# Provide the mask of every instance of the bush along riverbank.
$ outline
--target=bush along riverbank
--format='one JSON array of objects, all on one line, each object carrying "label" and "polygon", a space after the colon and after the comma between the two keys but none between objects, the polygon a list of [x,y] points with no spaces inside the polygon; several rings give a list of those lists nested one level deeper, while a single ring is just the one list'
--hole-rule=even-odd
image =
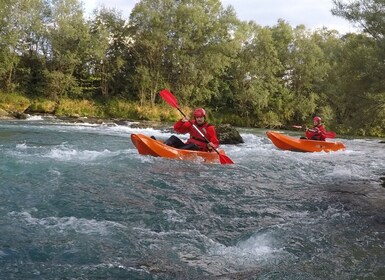
[{"label": "bush along riverbank", "polygon": [[[111,118],[142,120],[172,122],[176,120],[180,117],[179,113],[175,109],[171,108],[165,104],[157,106],[143,105],[133,102],[116,99],[112,99],[106,102],[100,102],[92,100],[81,99],[77,100],[75,99],[63,98],[56,101],[45,99],[31,99],[19,94],[4,94],[0,93],[0,118],[5,119],[17,118],[21,119],[25,118],[28,114],[32,115],[37,114],[47,114],[54,115],[58,117],[74,117]],[[190,113],[191,109],[182,107],[186,112]]]},{"label": "bush along riverbank", "polygon": [[[180,113],[176,109],[171,107],[167,104],[158,104],[154,106],[137,102],[129,101],[123,99],[113,98],[107,101],[98,101],[86,99],[76,99],[62,98],[56,101],[41,98],[33,99],[17,93],[5,94],[0,92],[0,119],[25,119],[29,115],[52,115],[59,118],[68,118],[77,121],[81,121],[85,117],[90,121],[103,123],[108,119],[116,120],[119,122],[124,120],[158,122],[172,123],[181,118]],[[257,120],[252,119],[252,117],[244,118],[229,113],[223,114],[210,110],[210,108],[205,108],[208,113],[209,122],[214,124],[225,131],[227,131],[229,126],[244,127],[260,127]],[[366,130],[355,130],[342,125],[334,126],[329,126],[330,121],[326,123],[327,129],[334,130],[338,135],[366,137],[385,137],[380,130],[373,128]],[[271,129],[292,129],[291,125],[277,124],[275,121],[273,125],[263,125],[264,128]],[[187,106],[180,105],[181,110],[190,116],[194,109]],[[231,140],[238,143],[239,140]]]},{"label": "bush along riverbank", "polygon": [[[100,104],[94,101],[63,99],[58,102],[54,102],[49,100],[30,100],[22,96],[16,95],[12,95],[5,98],[0,98],[0,119],[26,119],[31,115],[35,115],[52,116],[59,119],[74,123],[88,123],[110,125],[127,125],[132,127],[145,128],[150,127],[172,131],[172,124],[181,117],[178,111],[166,105],[164,106],[160,105],[156,107],[146,106],[141,106],[135,103],[115,99],[106,104]],[[245,143],[240,134],[234,127],[229,124],[216,124],[218,137],[222,144],[234,144]],[[187,107],[182,107],[184,111],[190,114],[192,110]]]}]

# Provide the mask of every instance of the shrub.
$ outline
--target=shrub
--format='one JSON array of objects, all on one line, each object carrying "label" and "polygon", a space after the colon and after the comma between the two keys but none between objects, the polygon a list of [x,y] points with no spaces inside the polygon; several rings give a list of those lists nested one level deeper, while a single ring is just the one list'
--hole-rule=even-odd
[{"label": "shrub", "polygon": [[30,105],[30,100],[24,96],[18,93],[4,93],[0,92],[0,108],[1,108],[7,111],[14,112],[24,112]]},{"label": "shrub", "polygon": [[51,100],[43,99],[35,99],[37,100],[33,100],[32,104],[28,107],[29,112],[34,113],[50,113],[48,114],[54,113],[56,106],[56,102]]},{"label": "shrub", "polygon": [[[106,112],[108,116],[112,117],[130,119],[141,120],[158,121],[173,122],[181,118],[181,114],[176,109],[171,107],[168,105],[159,105],[155,106],[147,105],[141,105],[138,103],[131,102],[121,99],[112,99],[107,103],[106,108]],[[181,110],[188,114],[192,111],[188,108],[182,107]]]},{"label": "shrub", "polygon": [[75,100],[64,98],[59,100],[59,103],[57,107],[56,112],[57,115],[68,116],[72,116],[79,117],[77,116],[96,117],[104,117],[104,113],[100,106],[97,105],[94,101],[86,100]]}]

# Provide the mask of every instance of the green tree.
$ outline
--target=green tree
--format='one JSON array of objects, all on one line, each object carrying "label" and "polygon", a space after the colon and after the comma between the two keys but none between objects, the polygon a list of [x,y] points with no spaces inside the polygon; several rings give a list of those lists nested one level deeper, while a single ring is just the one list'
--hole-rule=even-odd
[{"label": "green tree", "polygon": [[243,22],[239,27],[237,33],[239,50],[227,72],[228,83],[232,93],[232,110],[237,114],[248,119],[253,119],[254,124],[267,125],[267,123],[279,123],[278,117],[274,114],[274,119],[271,111],[270,115],[268,105],[272,94],[280,91],[280,86],[277,78],[277,74],[283,67],[279,60],[272,36],[271,30],[267,28],[262,28],[253,22]]},{"label": "green tree", "polygon": [[339,68],[341,61],[341,56],[343,52],[344,41],[342,40],[338,31],[324,28],[314,32],[312,37],[314,41],[321,49],[324,55],[324,60],[328,69],[326,77],[321,82],[317,83],[317,91],[321,94],[318,103],[317,114],[322,115],[323,119],[327,122],[328,126],[335,126],[343,123],[343,119],[340,113],[345,105],[343,97],[339,85],[341,77],[337,70]]},{"label": "green tree", "polygon": [[35,59],[38,52],[42,52],[45,41],[44,40],[45,31],[43,18],[44,20],[47,12],[45,3],[40,0],[14,0],[16,1],[0,0],[0,11],[0,84],[5,91],[12,91],[16,89],[19,81],[23,82],[23,77],[19,78],[16,75],[18,63],[23,56]]},{"label": "green tree", "polygon": [[[17,64],[19,59],[16,52],[18,40],[21,37],[19,33],[21,31],[17,29],[17,21],[15,13],[16,9],[15,7],[18,3],[17,1],[5,0],[0,0],[0,6],[2,7],[0,10],[0,81],[2,89],[9,92],[13,90],[13,86],[12,82],[16,64]],[[16,28],[12,29],[11,26],[15,26]]]},{"label": "green tree", "polygon": [[363,31],[369,34],[374,38],[379,39],[384,39],[385,35],[385,0],[355,0],[347,2],[342,0],[333,0],[334,5],[335,5],[332,11],[333,14],[344,18],[353,23],[357,24],[361,27]]},{"label": "green tree", "polygon": [[[62,88],[67,90],[62,94],[71,97],[81,96],[82,90],[79,84],[79,79],[75,76],[81,72],[87,60],[88,52],[90,49],[90,25],[85,21],[81,4],[78,0],[52,0],[52,16],[51,21],[48,25],[48,39],[50,43],[50,48],[48,54],[49,71],[54,71],[63,73],[65,75],[53,75],[57,78],[61,76],[60,81],[55,78],[55,83],[62,83]],[[56,99],[62,96],[51,96]]]},{"label": "green tree", "polygon": [[91,22],[91,31],[92,49],[88,51],[90,62],[87,66],[87,72],[92,74],[93,82],[97,81],[101,93],[104,98],[108,98],[112,96],[123,95],[127,92],[127,82],[129,78],[127,75],[127,64],[130,58],[130,49],[131,41],[129,37],[129,30],[127,20],[123,19],[120,13],[114,9],[110,10],[103,8],[99,11],[96,10],[95,17]]},{"label": "green tree", "polygon": [[147,98],[153,105],[159,88],[168,86],[177,93],[181,100],[190,104],[198,104],[208,103],[217,90],[211,87],[217,83],[213,82],[218,76],[222,75],[229,64],[234,51],[231,31],[234,25],[238,22],[232,8],[224,9],[219,0],[201,0],[197,1],[187,0],[178,1],[168,0],[143,0],[137,4],[132,13],[130,19],[132,34],[135,44],[133,48],[136,63],[139,67],[135,77],[135,85],[139,92],[142,102]]},{"label": "green tree", "polygon": [[292,66],[291,63],[291,58],[292,54],[291,52],[294,39],[294,35],[293,28],[286,22],[282,19],[279,19],[276,25],[271,28],[272,36],[274,44],[281,66],[276,74],[279,85],[279,89],[271,93],[269,101],[269,111],[267,112],[268,116],[273,116],[274,120],[278,118],[278,124],[284,124],[288,122],[291,122],[294,114],[294,92],[288,87],[287,80],[288,74]]},{"label": "green tree", "polygon": [[[357,0],[346,3],[344,1],[334,0],[335,8],[332,10],[333,14],[343,17],[351,22],[359,25],[362,29],[370,38],[358,35],[358,36],[351,35],[347,37],[345,56],[350,56],[351,61],[344,65],[351,74],[346,82],[348,87],[354,84],[358,86],[349,93],[353,100],[360,100],[358,108],[362,114],[366,115],[367,121],[362,124],[362,117],[358,122],[363,132],[372,131],[377,135],[385,134],[384,118],[385,110],[385,83],[383,76],[385,69],[385,0]],[[357,106],[351,106],[350,111],[357,109]],[[355,118],[348,118],[347,121],[351,120]],[[356,129],[358,125],[352,125]]]},{"label": "green tree", "polygon": [[170,47],[172,41],[168,38],[169,28],[169,22],[170,10],[174,9],[175,1],[146,0],[148,1],[140,1],[134,8],[130,16],[130,33],[134,43],[131,50],[136,67],[132,76],[132,82],[134,87],[138,94],[141,104],[144,104],[147,100],[154,104],[159,88],[168,86],[165,80],[165,63],[165,50]]},{"label": "green tree", "polygon": [[236,53],[235,41],[232,35],[238,23],[233,10],[231,7],[224,9],[219,0],[200,0],[198,1],[186,0],[180,2],[175,12],[175,19],[173,23],[175,32],[171,38],[173,49],[166,54],[170,64],[171,74],[167,79],[175,90],[182,93],[182,98],[192,104],[207,104],[214,96],[218,94],[217,79],[222,76],[224,72],[231,62],[231,59]]},{"label": "green tree", "polygon": [[311,33],[302,24],[293,30],[294,38],[293,42],[289,46],[289,59],[284,63],[286,66],[285,75],[283,78],[285,81],[285,85],[294,95],[293,103],[291,105],[294,109],[294,121],[299,122],[303,121],[316,112],[317,107],[320,95],[319,86],[327,75],[328,65],[324,58],[324,54],[321,48],[316,43]]},{"label": "green tree", "polygon": [[339,77],[335,81],[337,86],[338,92],[335,97],[338,101],[336,110],[344,123],[344,125],[352,134],[357,132],[366,133],[373,129],[381,131],[381,130],[374,127],[382,127],[383,134],[383,116],[385,112],[384,94],[385,90],[385,82],[383,78],[384,66],[382,62],[379,58],[383,56],[383,51],[373,39],[362,34],[350,34],[344,38],[344,44],[339,55],[333,76]]}]

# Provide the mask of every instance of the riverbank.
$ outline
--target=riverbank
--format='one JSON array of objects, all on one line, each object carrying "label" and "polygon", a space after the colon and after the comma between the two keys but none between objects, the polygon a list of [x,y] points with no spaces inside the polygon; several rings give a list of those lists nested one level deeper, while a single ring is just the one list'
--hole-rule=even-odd
[{"label": "riverbank", "polygon": [[[97,102],[93,100],[74,100],[67,98],[63,98],[56,102],[46,99],[32,99],[20,94],[4,94],[0,92],[0,119],[25,119],[29,116],[44,116],[55,117],[59,119],[64,119],[70,122],[83,122],[105,124],[118,124],[127,122],[148,125],[154,128],[170,124],[171,128],[173,123],[181,117],[180,113],[172,107],[165,104],[159,104],[152,106],[145,104],[141,105],[135,102],[118,99],[112,99],[105,102]],[[208,108],[207,110],[209,117],[208,121],[213,124],[219,127],[219,134],[228,134],[232,130],[232,136],[221,137],[224,143],[232,144],[243,143],[243,141],[237,132],[231,127],[247,127],[251,128],[260,127],[272,129],[293,130],[292,126],[276,125],[261,126],[253,125],[250,119],[240,117],[229,114],[222,115],[217,112],[211,112]],[[352,130],[340,126],[334,129],[326,124],[327,128],[334,131],[340,136],[347,138],[364,138],[371,137],[380,138],[382,135],[370,135],[361,130],[359,134],[352,133]],[[181,105],[180,109],[189,116],[192,112],[192,108]],[[380,143],[385,143],[383,138]]]},{"label": "riverbank", "polygon": [[[42,115],[51,115],[61,118],[77,119],[86,118],[92,121],[99,121],[104,122],[109,119],[143,121],[167,123],[173,123],[181,117],[179,111],[164,102],[152,106],[149,104],[140,104],[137,102],[116,98],[105,100],[72,99],[63,97],[56,101],[42,98],[37,99],[20,94],[15,93],[7,94],[0,92],[0,119],[24,119],[31,115],[41,114]],[[292,122],[284,124],[283,121],[261,121],[258,117],[254,116],[243,117],[230,112],[222,113],[205,108],[209,118],[209,122],[215,125],[222,124],[229,124],[235,127],[244,127],[253,128],[260,127],[273,129],[292,130]],[[340,124],[333,124],[333,120],[325,120],[326,127],[341,136],[348,137],[352,136],[357,137],[385,137],[377,127],[369,127],[358,129],[354,129],[346,125]],[[182,104],[178,107],[187,115],[191,115],[193,109]],[[302,122],[301,126],[311,125]]]},{"label": "riverbank", "polygon": [[[151,128],[160,130],[164,132],[173,132],[173,122],[150,121],[146,120],[123,119],[121,118],[98,118],[94,117],[66,116],[56,116],[52,114],[34,114],[32,115],[23,113],[23,114],[0,116],[0,120],[21,119],[27,119],[31,117],[38,117],[52,119],[56,119],[70,123],[79,123],[96,124],[108,126],[127,126],[131,128]],[[218,138],[221,144],[239,144],[244,142],[238,130],[234,127],[228,124],[220,124],[216,126]]]}]

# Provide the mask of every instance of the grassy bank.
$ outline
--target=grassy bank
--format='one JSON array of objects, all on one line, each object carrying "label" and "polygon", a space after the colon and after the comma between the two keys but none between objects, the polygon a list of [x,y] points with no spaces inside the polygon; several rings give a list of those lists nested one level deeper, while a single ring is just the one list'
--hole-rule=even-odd
[{"label": "grassy bank", "polygon": [[[7,115],[11,117],[16,113],[43,114],[51,114],[62,117],[84,117],[107,118],[130,119],[137,120],[160,121],[171,122],[175,121],[181,117],[180,113],[175,109],[166,104],[157,105],[157,106],[144,105],[120,99],[112,99],[107,102],[99,102],[92,100],[80,99],[76,100],[72,99],[64,98],[54,101],[47,99],[38,98],[38,99],[29,98],[21,94],[16,93],[8,94],[0,93],[0,109],[3,116]],[[191,108],[181,106],[181,109],[187,114],[191,113]]]},{"label": "grassy bank", "polygon": [[[94,100],[61,98],[57,101],[39,98],[38,99],[30,98],[18,93],[6,94],[0,92],[0,117],[13,117],[18,116],[23,113],[34,114],[52,114],[61,117],[83,117],[106,118],[153,121],[164,122],[173,122],[181,118],[181,114],[174,108],[165,103],[154,106],[146,105],[140,105],[139,103],[115,98],[105,102],[99,102]],[[217,114],[213,113],[208,110],[209,120],[213,124],[226,123],[240,127],[255,127],[255,120],[251,119],[243,118],[239,116],[230,114]],[[382,129],[379,127],[370,127],[354,130],[348,127],[339,126],[334,128],[336,132],[340,135],[362,136],[385,137],[381,133]],[[185,106],[180,106],[181,110],[187,115],[191,115],[193,109]],[[274,125],[266,125],[263,127],[278,127]]]}]

